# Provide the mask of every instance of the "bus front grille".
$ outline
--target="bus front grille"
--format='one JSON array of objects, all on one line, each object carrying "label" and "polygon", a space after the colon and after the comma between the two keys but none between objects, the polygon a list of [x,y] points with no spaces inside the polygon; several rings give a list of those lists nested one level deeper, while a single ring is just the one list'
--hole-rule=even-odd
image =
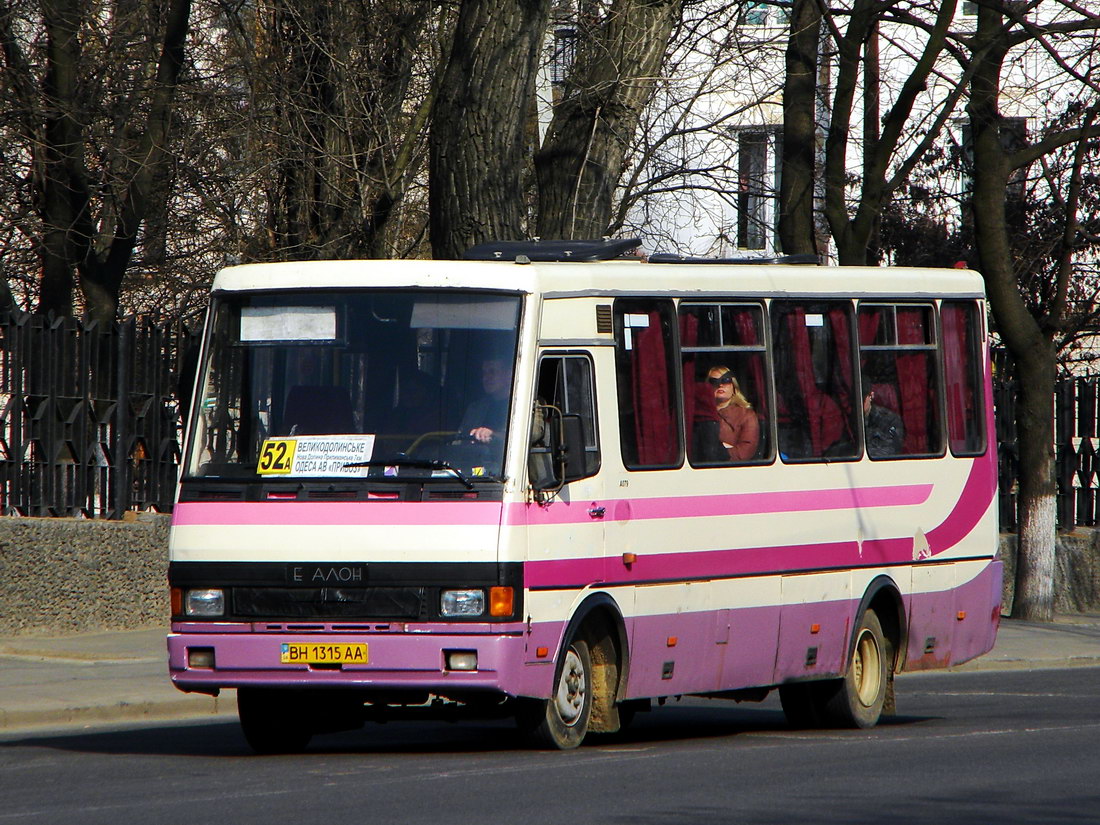
[{"label": "bus front grille", "polygon": [[235,615],[242,618],[259,619],[335,619],[358,618],[415,620],[423,617],[425,610],[425,587],[370,587],[360,588],[338,587],[302,588],[268,587],[234,587],[232,605]]}]

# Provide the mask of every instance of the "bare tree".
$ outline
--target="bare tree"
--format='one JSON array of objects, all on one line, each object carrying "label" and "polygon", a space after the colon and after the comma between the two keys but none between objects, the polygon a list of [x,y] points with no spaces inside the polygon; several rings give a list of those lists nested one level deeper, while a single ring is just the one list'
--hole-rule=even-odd
[{"label": "bare tree", "polygon": [[683,0],[611,0],[606,4],[582,1],[578,17],[576,61],[569,72],[546,137],[535,158],[538,187],[537,235],[558,238],[599,237],[605,233],[611,218],[614,197],[642,111],[652,95],[674,29],[682,14]]},{"label": "bare tree", "polygon": [[276,0],[263,0],[255,5],[253,27],[241,19],[233,29],[248,38],[253,30],[257,37],[240,49],[251,94],[246,124],[250,161],[249,178],[262,196],[263,216],[244,255],[250,259],[371,257],[389,252],[385,231],[417,166],[418,150],[423,144],[432,92],[418,79],[436,68],[417,63],[430,49],[425,41],[434,0],[305,4]]},{"label": "bare tree", "polygon": [[33,206],[21,215],[25,234],[32,240],[42,267],[37,309],[71,315],[77,275],[87,316],[94,319],[114,319],[124,279],[151,215],[162,210],[167,193],[174,100],[184,64],[184,48],[191,8],[190,0],[168,0],[164,3],[92,4],[70,0],[9,0],[0,10],[0,40],[4,61],[4,94],[11,111],[7,134],[19,142],[10,152],[9,161],[25,166],[31,183],[26,189]]},{"label": "bare tree", "polygon": [[[1066,2],[1063,15],[1053,15],[1049,22],[1036,23],[1019,4],[991,2],[981,4],[972,45],[974,68],[968,111],[974,150],[973,213],[976,244],[999,334],[1014,360],[1019,390],[1016,418],[1019,447],[1019,546],[1013,616],[1046,622],[1053,618],[1054,553],[1056,517],[1053,408],[1056,356],[1055,337],[1065,324],[1069,281],[1079,233],[1078,207],[1086,146],[1097,133],[1096,123],[1100,105],[1094,50],[1086,40],[1084,63],[1068,64],[1052,44],[1059,34],[1100,30],[1100,14]],[[1053,298],[1040,316],[1028,311],[1013,258],[1006,207],[1011,175],[1066,145],[1076,145],[1069,186],[1064,202],[1062,242]],[[1036,39],[1051,46],[1049,52],[1058,66],[1058,81],[1077,85],[1083,103],[1078,123],[1012,147],[1004,136],[1004,119],[999,106],[1006,56],[1012,47]]]},{"label": "bare tree", "polygon": [[[961,98],[964,85],[956,83],[937,92],[933,81],[948,43],[956,6],[954,0],[937,4],[934,18],[929,20],[920,5],[911,8],[865,0],[854,0],[846,27],[841,31],[839,16],[832,12],[824,18],[834,37],[836,74],[825,153],[825,184],[824,209],[841,264],[867,264],[871,240],[876,232],[881,212],[894,192],[939,137]],[[863,109],[865,134],[871,141],[862,143],[862,176],[855,196],[851,198],[849,149],[863,66],[868,57],[876,62],[880,27],[886,23],[903,27],[892,43],[905,55],[911,42],[922,43],[918,51],[913,51],[900,88],[891,91],[880,129],[877,122],[880,87],[874,74],[872,86],[862,85],[865,104],[874,101],[870,109]],[[920,140],[910,138],[916,132]]]},{"label": "bare tree", "polygon": [[472,244],[493,239],[519,239],[525,235],[525,209],[522,191],[522,176],[527,150],[525,143],[532,106],[537,64],[549,14],[550,0],[462,0],[457,16],[454,39],[435,102],[430,133],[430,235],[434,258],[456,258]]},{"label": "bare tree", "polygon": [[783,27],[781,18],[750,27],[742,26],[747,8],[741,3],[705,0],[686,3],[670,40],[654,93],[643,112],[626,158],[608,234],[625,232],[642,238],[646,249],[713,256],[728,256],[746,230],[763,231],[769,218],[746,215],[743,202],[750,191],[762,201],[774,197],[766,178],[743,175],[739,163],[739,140],[742,135],[775,142],[779,121],[782,75],[757,70],[782,58]]}]

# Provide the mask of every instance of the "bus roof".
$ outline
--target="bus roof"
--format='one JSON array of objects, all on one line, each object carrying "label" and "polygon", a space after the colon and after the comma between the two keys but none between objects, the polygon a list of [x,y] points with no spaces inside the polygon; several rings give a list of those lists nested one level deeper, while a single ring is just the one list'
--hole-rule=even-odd
[{"label": "bus roof", "polygon": [[702,296],[770,296],[774,295],[884,297],[975,297],[984,295],[983,281],[976,272],[959,269],[857,267],[751,264],[646,263],[642,258],[588,263],[531,263],[408,259],[289,262],[239,265],[219,270],[212,286],[213,292],[373,288],[457,288],[543,294],[547,297],[636,295]]}]

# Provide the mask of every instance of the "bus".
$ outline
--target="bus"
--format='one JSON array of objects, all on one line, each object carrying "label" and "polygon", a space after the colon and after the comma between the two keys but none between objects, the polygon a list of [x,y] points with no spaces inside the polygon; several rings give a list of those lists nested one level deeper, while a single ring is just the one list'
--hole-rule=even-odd
[{"label": "bus", "polygon": [[655,702],[686,695],[758,701],[774,690],[791,725],[870,727],[892,710],[895,673],[957,665],[992,649],[999,624],[1002,576],[997,550],[997,481],[985,297],[979,275],[960,269],[834,267],[783,261],[717,261],[631,254],[637,240],[505,242],[474,247],[463,260],[368,260],[238,265],[218,271],[213,283],[170,535],[169,675],[179,690],[215,695],[234,688],[244,736],[256,752],[301,751],[315,735],[398,717],[511,716],[535,744],[573,749],[591,732],[616,732]]}]

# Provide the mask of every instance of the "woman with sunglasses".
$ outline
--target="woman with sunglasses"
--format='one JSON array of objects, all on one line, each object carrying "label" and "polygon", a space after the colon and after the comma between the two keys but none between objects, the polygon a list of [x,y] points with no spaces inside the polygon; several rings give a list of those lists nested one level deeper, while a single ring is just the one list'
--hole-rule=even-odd
[{"label": "woman with sunglasses", "polygon": [[714,366],[709,370],[707,381],[713,388],[715,405],[720,418],[719,435],[731,461],[742,462],[755,458],[759,440],[759,420],[748,399],[744,396],[734,375],[727,366]]}]

